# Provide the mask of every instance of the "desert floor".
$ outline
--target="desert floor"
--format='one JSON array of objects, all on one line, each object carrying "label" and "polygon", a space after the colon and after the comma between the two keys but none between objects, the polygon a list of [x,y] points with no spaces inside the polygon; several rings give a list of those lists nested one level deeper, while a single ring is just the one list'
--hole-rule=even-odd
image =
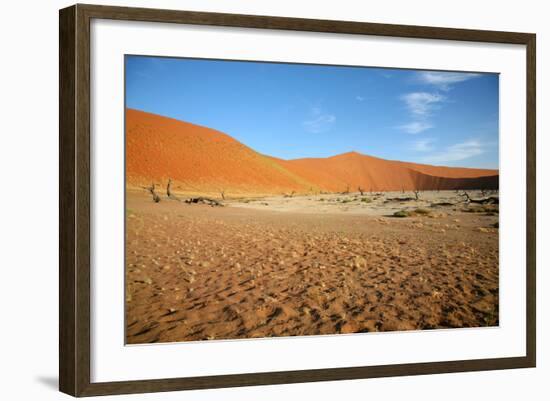
[{"label": "desert floor", "polygon": [[[164,198],[156,205],[144,191],[128,190],[126,207],[126,341],[130,344],[215,339],[225,339],[467,327],[498,326],[498,206],[482,206],[457,202],[464,198],[452,191],[422,192],[419,201],[386,201],[393,197],[415,197],[412,193],[328,195],[232,199],[223,207],[184,203]],[[410,217],[392,217],[393,213],[402,210],[409,211]],[[431,206],[438,202],[457,203],[453,206]],[[472,191],[473,198],[482,196]]]}]

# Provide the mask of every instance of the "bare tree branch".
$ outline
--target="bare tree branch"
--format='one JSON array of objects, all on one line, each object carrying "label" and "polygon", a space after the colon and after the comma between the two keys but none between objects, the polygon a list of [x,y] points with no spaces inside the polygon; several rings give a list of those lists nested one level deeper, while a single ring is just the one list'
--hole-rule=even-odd
[{"label": "bare tree branch", "polygon": [[192,203],[202,203],[207,204],[213,207],[216,206],[224,206],[222,203],[216,200],[211,198],[201,197],[197,197],[195,198],[190,198],[185,200],[185,203],[191,204]]},{"label": "bare tree branch", "polygon": [[291,198],[295,195],[296,191],[293,191],[289,194],[283,194],[285,198],[286,197]]},{"label": "bare tree branch", "polygon": [[158,203],[162,200],[161,199],[155,191],[155,186],[154,182],[153,182],[150,187],[141,187],[147,190],[152,195],[154,203]]},{"label": "bare tree branch", "polygon": [[467,192],[463,190],[463,193],[459,195],[465,197],[465,202],[467,203],[482,204],[499,204],[499,197],[495,196],[492,196],[480,199],[475,199],[471,198]]},{"label": "bare tree branch", "polygon": [[169,199],[174,200],[180,201],[179,197],[178,197],[174,194],[173,194],[171,190],[171,185],[172,181],[169,177],[167,187],[167,195]]}]

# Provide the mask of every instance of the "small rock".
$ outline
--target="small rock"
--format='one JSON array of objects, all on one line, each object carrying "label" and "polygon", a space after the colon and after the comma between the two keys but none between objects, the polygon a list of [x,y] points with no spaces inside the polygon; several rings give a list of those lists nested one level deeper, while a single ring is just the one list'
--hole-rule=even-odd
[{"label": "small rock", "polygon": [[353,267],[359,268],[364,267],[365,267],[367,263],[365,258],[364,258],[360,256],[356,256],[353,261]]}]

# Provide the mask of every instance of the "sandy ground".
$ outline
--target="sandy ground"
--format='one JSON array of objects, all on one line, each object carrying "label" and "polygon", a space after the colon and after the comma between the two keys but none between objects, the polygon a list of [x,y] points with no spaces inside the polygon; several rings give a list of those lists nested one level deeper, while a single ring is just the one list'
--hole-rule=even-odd
[{"label": "sandy ground", "polygon": [[[360,193],[338,194],[295,195],[291,197],[278,196],[270,197],[229,199],[225,202],[231,206],[236,207],[288,212],[323,214],[332,214],[336,213],[357,214],[375,216],[387,216],[401,210],[414,210],[418,208],[430,208],[434,214],[440,211],[448,212],[450,208],[433,208],[434,203],[448,202],[453,203],[464,201],[464,197],[460,195],[463,191],[458,192],[452,191],[422,191],[418,193],[418,201],[413,191],[400,192],[376,192],[372,193],[366,192],[362,195]],[[479,191],[468,191],[469,195],[475,199],[484,197]],[[396,199],[413,198],[413,200],[405,201],[387,201],[392,198]],[[463,209],[463,205],[459,204],[454,208]]]},{"label": "sandy ground", "polygon": [[[386,198],[414,196],[410,193],[374,195],[326,195],[230,200],[224,208],[188,204],[166,199],[155,205],[146,193],[129,191],[127,198],[126,293],[127,340],[129,344],[214,339],[227,339],[443,328],[491,326],[498,325],[498,227],[498,213],[494,207],[483,209],[463,204],[450,207],[430,207],[435,202],[460,200],[454,192],[422,192],[421,201],[385,202]],[[423,209],[423,213],[404,218],[390,217],[395,211]]]}]

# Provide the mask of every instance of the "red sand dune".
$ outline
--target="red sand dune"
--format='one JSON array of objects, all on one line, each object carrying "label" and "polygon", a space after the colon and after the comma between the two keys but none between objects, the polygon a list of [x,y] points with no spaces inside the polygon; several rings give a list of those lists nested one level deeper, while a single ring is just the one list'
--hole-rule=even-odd
[{"label": "red sand dune", "polygon": [[175,188],[190,191],[219,191],[225,189],[247,193],[278,193],[288,190],[300,191],[309,186],[302,178],[283,168],[273,160],[258,153],[223,133],[215,130],[161,116],[134,110],[126,110],[126,171],[127,183],[131,185],[141,185],[156,182],[166,182],[170,177],[175,183]]},{"label": "red sand dune", "polygon": [[326,158],[310,158],[291,160],[284,160],[260,154],[222,132],[154,114],[128,109],[126,113],[126,176],[128,185],[137,186],[154,183],[164,183],[171,177],[176,190],[199,192],[217,192],[224,190],[239,193],[279,194],[283,192],[343,191],[347,188],[354,192],[359,187],[367,191],[406,190],[498,188],[498,170],[489,170],[432,166],[412,163],[386,160],[352,152]]}]

